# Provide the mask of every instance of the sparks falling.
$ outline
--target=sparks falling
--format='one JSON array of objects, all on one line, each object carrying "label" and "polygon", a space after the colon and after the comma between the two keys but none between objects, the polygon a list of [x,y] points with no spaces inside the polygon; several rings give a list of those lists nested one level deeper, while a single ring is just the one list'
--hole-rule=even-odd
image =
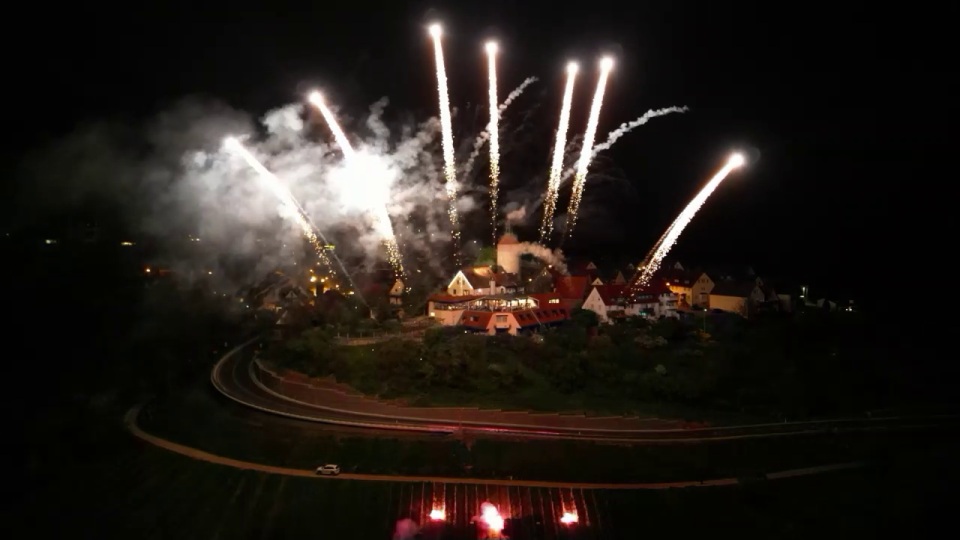
[{"label": "sparks falling", "polygon": [[732,155],[727,162],[708,182],[701,190],[688,204],[669,227],[664,235],[641,265],[640,274],[634,285],[635,290],[646,286],[659,267],[663,259],[669,252],[685,228],[714,191],[733,170],[744,165],[745,159],[740,153]]},{"label": "sparks falling", "polygon": [[[686,112],[690,109],[686,106],[680,107],[675,106],[666,108],[649,110],[640,117],[630,122],[624,123],[614,130],[609,133],[604,143],[594,146],[592,154],[591,160],[595,158],[599,153],[608,149],[614,145],[619,139],[634,129],[645,124],[651,119],[673,113],[682,113]],[[571,168],[563,172],[559,182],[562,183],[574,175],[576,168]]]},{"label": "sparks falling", "polygon": [[[490,136],[489,130],[485,129],[476,137],[472,151],[462,168],[461,174],[461,178],[468,178],[472,170],[474,161],[477,159],[484,144],[486,143]],[[516,88],[512,91],[500,105],[498,109],[499,116],[502,116],[511,103],[517,99],[524,91],[527,87],[538,80],[536,77],[528,77]]]},{"label": "sparks falling", "polygon": [[[375,203],[372,209],[376,223],[376,229],[384,238],[383,242],[389,261],[398,277],[403,275],[402,259],[388,211],[385,205],[381,203]],[[338,145],[343,153],[348,165],[356,165],[358,158],[357,153],[319,92],[312,92],[307,100],[319,110],[330,128]],[[361,174],[357,176],[365,176]]]},{"label": "sparks falling", "polygon": [[544,214],[540,232],[540,242],[545,244],[553,228],[553,217],[556,206],[557,193],[559,189],[561,172],[563,165],[563,160],[569,123],[575,79],[579,66],[574,62],[567,64],[567,80],[564,92],[554,152],[550,172],[544,206]]},{"label": "sparks falling", "polygon": [[[224,146],[230,151],[238,155],[265,180],[268,187],[279,200],[286,216],[294,220],[300,227],[304,235],[314,249],[321,263],[328,269],[332,268],[324,248],[329,243],[310,222],[305,212],[290,192],[283,184],[278,177],[271,172],[234,137],[227,137],[224,141]],[[345,277],[351,282],[351,286],[356,289],[350,276],[339,257],[334,253],[332,253]],[[358,298],[366,305],[365,299],[358,293]]]},{"label": "sparks falling", "polygon": [[606,57],[600,61],[600,73],[585,133],[574,181],[573,191],[568,209],[568,218],[567,234],[572,235],[577,219],[577,214],[584,189],[587,171],[593,155],[593,146],[598,124],[607,78],[613,67],[613,58]]},{"label": "sparks falling", "polygon": [[451,222],[455,253],[458,266],[460,263],[460,240],[459,219],[457,211],[457,192],[456,173],[454,157],[454,146],[447,80],[441,41],[442,30],[439,24],[430,25],[429,31],[433,39],[438,83],[439,104],[444,164],[444,174],[449,205],[448,214]]},{"label": "sparks falling", "polygon": [[488,58],[488,68],[489,90],[488,89],[490,119],[488,129],[490,136],[490,178],[491,218],[493,243],[495,246],[497,239],[498,190],[499,178],[499,112],[497,92],[497,83],[496,64],[497,44],[493,42],[488,42],[485,47]]},{"label": "sparks falling", "polygon": [[224,147],[239,156],[266,181],[267,186],[280,202],[284,210],[284,214],[294,220],[301,229],[304,235],[316,252],[322,263],[329,266],[330,262],[323,249],[324,242],[319,238],[315,229],[309,222],[305,213],[289,191],[275,175],[271,172],[234,137],[229,137],[224,140]]}]

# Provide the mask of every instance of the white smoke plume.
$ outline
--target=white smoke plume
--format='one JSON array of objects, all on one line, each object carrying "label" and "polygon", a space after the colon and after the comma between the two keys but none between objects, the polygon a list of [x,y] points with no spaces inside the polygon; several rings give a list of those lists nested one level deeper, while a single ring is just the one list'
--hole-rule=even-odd
[{"label": "white smoke plume", "polygon": [[[649,110],[640,117],[630,122],[622,123],[619,127],[608,134],[607,138],[603,143],[594,146],[591,159],[594,159],[599,153],[608,149],[619,139],[634,129],[645,124],[650,120],[654,118],[672,113],[683,113],[689,110],[687,106],[679,107],[674,106],[666,108]],[[576,168],[572,167],[565,170],[561,180],[568,180],[574,173]]]},{"label": "white smoke plume", "polygon": [[563,253],[559,250],[552,250],[538,243],[522,242],[520,245],[520,252],[524,254],[529,254],[554,267],[554,269],[564,275],[568,274],[568,270]]},{"label": "white smoke plume", "polygon": [[515,210],[507,212],[505,217],[506,223],[511,224],[517,224],[522,223],[525,218],[527,214],[526,207],[522,206]]},{"label": "white smoke plume", "polygon": [[[461,169],[460,178],[468,178],[472,170],[475,161],[479,155],[485,143],[489,140],[490,136],[489,131],[485,129],[476,137],[472,151]],[[498,109],[499,114],[502,115],[513,101],[517,99],[524,91],[527,87],[538,80],[536,77],[527,77],[517,88],[512,91],[500,105]]]},{"label": "white smoke plume", "polygon": [[[156,239],[164,262],[182,274],[221,275],[223,257],[242,258],[256,275],[302,261],[307,252],[301,230],[283,215],[284,207],[264,184],[264,180],[243,161],[223,148],[223,138],[233,135],[274,174],[292,194],[323,236],[335,244],[337,252],[354,267],[383,260],[383,238],[373,230],[370,208],[376,203],[386,203],[403,253],[411,259],[411,272],[421,268],[437,275],[449,271],[443,253],[449,250],[449,228],[445,211],[436,204],[445,198],[437,156],[438,124],[436,119],[391,131],[381,117],[388,101],[384,98],[373,105],[364,121],[344,126],[362,159],[358,167],[348,169],[338,148],[330,141],[327,128],[299,103],[267,112],[257,123],[246,114],[216,102],[187,100],[156,116],[140,130],[106,122],[84,127],[27,161],[22,172],[22,212],[41,224],[45,216],[91,204],[115,207],[130,234]],[[470,207],[474,203],[465,194],[461,206]]]}]

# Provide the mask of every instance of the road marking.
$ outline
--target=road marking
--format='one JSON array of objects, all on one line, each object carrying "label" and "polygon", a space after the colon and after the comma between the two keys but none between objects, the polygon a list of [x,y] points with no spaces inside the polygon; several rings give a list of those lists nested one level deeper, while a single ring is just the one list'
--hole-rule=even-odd
[{"label": "road marking", "polygon": [[[129,409],[124,418],[124,423],[132,435],[146,442],[175,453],[194,459],[234,468],[287,476],[292,476],[322,480],[351,480],[381,482],[434,483],[508,486],[550,488],[558,488],[624,490],[657,490],[692,487],[727,486],[740,484],[737,478],[726,478],[709,480],[650,483],[598,483],[516,480],[501,480],[497,479],[398,475],[345,473],[335,476],[318,476],[312,470],[273,466],[240,460],[217,455],[161,438],[144,431],[136,424],[140,406]],[[766,478],[775,479],[810,475],[864,467],[863,463],[853,462],[769,473]]]}]

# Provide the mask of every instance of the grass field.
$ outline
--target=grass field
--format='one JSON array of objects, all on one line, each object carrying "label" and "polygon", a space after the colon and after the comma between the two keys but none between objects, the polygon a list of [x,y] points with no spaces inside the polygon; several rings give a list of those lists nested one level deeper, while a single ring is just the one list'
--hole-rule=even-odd
[{"label": "grass field", "polygon": [[[12,522],[14,531],[24,531],[6,538],[278,539],[321,538],[389,539],[397,520],[410,517],[420,522],[435,496],[446,501],[449,523],[424,529],[423,538],[478,538],[469,521],[482,500],[494,501],[508,519],[506,531],[511,538],[637,538],[658,535],[683,538],[706,533],[752,538],[885,537],[896,532],[917,536],[945,525],[950,515],[945,511],[958,475],[952,459],[957,446],[932,446],[917,454],[886,462],[883,467],[741,486],[660,491],[588,491],[556,489],[496,488],[479,484],[453,486],[416,483],[383,483],[275,476],[200,462],[150,446],[123,433],[116,417],[108,428],[86,442],[87,450],[70,462],[48,463],[34,471],[32,481]],[[558,524],[556,519],[564,506],[576,509],[582,523],[573,529]]]},{"label": "grass field", "polygon": [[398,435],[388,439],[358,432],[343,434],[318,425],[264,415],[228,401],[205,386],[199,386],[159,403],[141,416],[140,426],[153,434],[219,455],[266,464],[308,469],[324,462],[336,462],[349,472],[502,478],[510,476],[522,479],[597,482],[644,482],[701,480],[726,477],[753,477],[766,472],[854,461],[881,463],[913,448],[939,444],[956,438],[953,432],[856,433],[677,444],[621,445],[563,441],[515,441],[496,439],[465,441],[437,435]]}]

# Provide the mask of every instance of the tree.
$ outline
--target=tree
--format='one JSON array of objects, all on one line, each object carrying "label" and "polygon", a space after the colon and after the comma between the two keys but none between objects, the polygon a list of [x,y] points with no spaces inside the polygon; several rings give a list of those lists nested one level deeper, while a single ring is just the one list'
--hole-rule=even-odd
[{"label": "tree", "polygon": [[584,328],[594,328],[598,326],[600,322],[597,314],[590,310],[578,308],[571,313],[571,320],[576,324]]}]

